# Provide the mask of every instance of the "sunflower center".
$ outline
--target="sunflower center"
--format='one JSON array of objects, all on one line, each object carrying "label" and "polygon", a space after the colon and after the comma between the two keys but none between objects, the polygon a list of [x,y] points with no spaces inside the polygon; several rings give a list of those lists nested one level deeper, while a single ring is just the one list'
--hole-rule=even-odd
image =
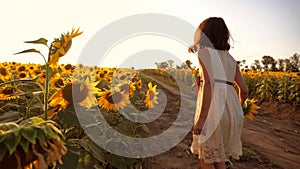
[{"label": "sunflower center", "polygon": [[3,92],[5,95],[9,95],[14,93],[14,89],[12,88],[5,88],[3,91]]},{"label": "sunflower center", "polygon": [[83,69],[84,65],[83,67],[83,64],[79,64],[78,67],[81,69]]},{"label": "sunflower center", "polygon": [[65,70],[69,70],[73,67],[72,66],[71,64],[67,64],[65,67]]},{"label": "sunflower center", "polygon": [[25,71],[26,67],[25,69],[25,66],[20,66],[18,69],[18,71]]},{"label": "sunflower center", "polygon": [[26,73],[20,73],[19,76],[21,78],[25,78],[26,77]]},{"label": "sunflower center", "polygon": [[7,70],[4,68],[0,68],[0,74],[4,76],[8,75],[7,74]]},{"label": "sunflower center", "polygon": [[35,70],[34,73],[36,75],[40,74],[42,72],[39,70]]},{"label": "sunflower center", "polygon": [[122,94],[118,92],[116,92],[114,93],[110,95],[109,94],[107,98],[106,98],[109,103],[113,104],[117,104],[121,102],[122,100]]},{"label": "sunflower center", "polygon": [[124,80],[126,77],[127,76],[123,75],[120,77],[120,80]]},{"label": "sunflower center", "polygon": [[129,90],[129,84],[123,84],[120,88],[120,90],[125,92],[126,94]]},{"label": "sunflower center", "polygon": [[99,76],[100,78],[104,78],[104,74],[102,72]]},{"label": "sunflower center", "polygon": [[64,85],[64,83],[62,79],[58,79],[55,83],[55,85],[54,86],[58,88],[59,88]]},{"label": "sunflower center", "polygon": [[155,95],[153,91],[150,91],[149,94],[151,102],[154,98],[155,96]]},{"label": "sunflower center", "polygon": [[85,85],[82,90],[80,90],[80,86],[82,86],[78,83],[74,83],[74,84],[71,83],[67,85],[66,86],[62,91],[62,94],[64,99],[71,103],[73,102],[78,103],[82,102],[87,96],[88,94],[88,89]]}]

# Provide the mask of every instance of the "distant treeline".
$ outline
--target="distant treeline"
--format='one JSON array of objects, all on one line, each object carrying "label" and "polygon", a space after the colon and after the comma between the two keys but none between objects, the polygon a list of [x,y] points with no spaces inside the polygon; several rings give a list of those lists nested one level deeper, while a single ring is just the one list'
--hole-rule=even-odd
[{"label": "distant treeline", "polygon": [[[250,67],[246,66],[246,60],[238,61],[237,61],[240,66],[244,69],[249,69],[261,71],[268,71],[289,72],[300,72],[300,56],[297,52],[290,57],[285,59],[280,59],[276,60],[271,56],[266,56],[268,55],[263,56],[261,60],[254,60],[254,64],[253,62]],[[159,68],[165,68],[163,69],[173,68],[174,61],[172,60],[162,62],[158,63],[157,62],[155,63],[158,69]],[[192,68],[191,66],[193,63],[189,60],[184,61],[181,65],[176,65],[175,68],[178,69],[185,69]]]},{"label": "distant treeline", "polygon": [[[265,71],[270,71],[289,72],[300,72],[300,55],[296,53],[294,55],[288,58],[284,59],[280,59],[276,60],[272,57],[267,55],[263,56],[261,60],[254,60],[254,63],[251,64],[250,69],[254,70]],[[243,64],[244,66],[246,61],[244,60],[240,62],[239,62],[242,67]],[[245,68],[248,68],[246,65]]]}]

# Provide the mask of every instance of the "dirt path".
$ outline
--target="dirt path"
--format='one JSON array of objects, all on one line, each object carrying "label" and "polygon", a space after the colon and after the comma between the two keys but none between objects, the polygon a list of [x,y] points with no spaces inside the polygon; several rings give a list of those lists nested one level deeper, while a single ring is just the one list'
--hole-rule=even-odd
[{"label": "dirt path", "polygon": [[263,115],[264,111],[259,111],[260,115],[257,116],[253,122],[246,121],[243,130],[242,139],[244,146],[248,148],[252,151],[254,156],[257,154],[262,156],[269,160],[273,164],[279,166],[283,168],[300,168],[300,148],[299,123],[292,120],[281,120],[271,116]]},{"label": "dirt path", "polygon": [[[275,107],[269,106],[262,103],[262,107],[258,114],[253,121],[245,120],[242,134],[243,150],[244,155],[242,157],[239,161],[234,161],[232,169],[259,169],[263,168],[278,169],[295,169],[300,168],[300,124],[299,120],[291,119],[285,117],[283,118],[275,111],[281,109]],[[190,132],[180,143],[168,151],[158,156],[146,158],[144,163],[143,168],[148,169],[194,169],[198,168],[198,163],[197,156],[190,153],[189,149],[192,139],[192,133]],[[161,117],[149,126],[153,130],[159,130],[159,132],[164,131],[169,125],[170,127],[176,118],[176,113],[174,113],[174,106],[168,107]],[[145,76],[158,84],[158,88],[164,91],[168,98],[172,98],[169,102],[174,102],[180,98],[180,92],[174,88],[148,75],[143,75]],[[185,91],[184,93],[190,92],[190,95],[184,96],[190,99],[195,99],[193,90]]]}]

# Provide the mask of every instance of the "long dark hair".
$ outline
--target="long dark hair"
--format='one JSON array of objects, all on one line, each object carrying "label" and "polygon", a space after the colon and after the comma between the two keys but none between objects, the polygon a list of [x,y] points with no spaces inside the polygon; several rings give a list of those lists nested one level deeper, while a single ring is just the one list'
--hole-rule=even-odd
[{"label": "long dark hair", "polygon": [[230,33],[223,19],[219,17],[210,17],[202,22],[199,26],[198,29],[200,29],[201,33],[200,43],[200,47],[209,47],[214,48],[220,50],[227,50],[227,52],[230,48],[229,40],[230,36]]}]

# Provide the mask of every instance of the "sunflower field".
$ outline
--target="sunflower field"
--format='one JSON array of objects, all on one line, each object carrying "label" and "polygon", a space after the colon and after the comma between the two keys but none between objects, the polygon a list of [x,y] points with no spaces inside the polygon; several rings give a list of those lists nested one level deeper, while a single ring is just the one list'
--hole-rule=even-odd
[{"label": "sunflower field", "polygon": [[300,104],[300,73],[298,72],[273,72],[269,71],[263,72],[251,70],[243,70],[242,73],[245,80],[249,88],[250,94],[264,100],[277,101],[290,102],[288,103]]},{"label": "sunflower field", "polygon": [[[244,79],[248,86],[251,97],[259,98],[264,100],[277,101],[281,101],[296,104],[300,104],[300,72],[281,72],[263,71],[259,71],[247,69],[242,69],[242,74]],[[176,79],[179,79],[188,83],[192,83],[199,77],[199,73],[198,69],[190,69],[192,70],[184,69],[152,69],[150,72],[148,69],[148,73],[164,77],[176,77]],[[165,78],[161,78],[162,80]],[[168,80],[168,78],[165,79]]]},{"label": "sunflower field", "polygon": [[[44,38],[24,42],[34,45],[44,45],[49,49],[46,55],[34,48],[21,51],[15,54],[31,53],[41,56],[44,60],[44,64],[37,64],[9,62],[0,63],[0,169],[11,169],[20,168],[32,169],[61,168],[125,168],[141,168],[143,158],[129,158],[113,154],[98,146],[88,137],[86,130],[101,132],[104,127],[98,112],[100,112],[108,124],[115,130],[127,136],[135,137],[147,137],[149,130],[146,125],[129,120],[129,116],[133,117],[143,111],[151,109],[159,104],[159,94],[156,83],[144,79],[138,70],[131,68],[112,68],[92,66],[65,64],[59,64],[60,58],[67,54],[71,47],[74,39],[83,33],[79,30],[72,29],[72,31],[63,34],[51,42]],[[242,70],[243,76],[249,88],[251,97],[275,101],[282,101],[300,105],[300,74],[284,72],[262,72],[250,70]],[[199,76],[199,71],[195,69],[146,69],[141,73],[149,74],[171,86],[178,88],[175,79],[179,79],[189,85],[195,82]],[[258,108],[253,99],[247,99],[244,106],[245,117],[252,120]],[[108,146],[119,139],[107,139],[103,146]],[[120,141],[118,145],[127,147],[131,145]],[[83,126],[79,118],[83,118],[85,123]],[[111,133],[107,133],[107,138],[111,138]]]},{"label": "sunflower field", "polygon": [[[108,124],[124,135],[136,137],[144,137],[148,130],[145,125],[128,120],[118,111],[135,111],[135,113],[152,108],[158,103],[158,93],[155,85],[150,81],[146,82],[141,79],[138,72],[134,69],[108,68],[94,66],[59,64],[59,59],[65,55],[71,47],[73,39],[81,34],[80,30],[71,29],[73,31],[62,34],[61,37],[55,39],[49,44],[47,39],[41,38],[37,40],[24,42],[48,47],[49,51],[46,56],[34,48],[25,50],[15,54],[30,53],[39,55],[44,58],[45,64],[29,64],[10,62],[0,63],[0,169],[29,168],[37,169],[54,168],[140,168],[142,159],[122,157],[111,153],[94,144],[85,133],[83,127],[98,127],[97,114],[100,110]],[[95,119],[87,126],[82,126],[77,117],[75,111],[83,111],[88,118]],[[111,144],[108,140],[106,144]]]},{"label": "sunflower field", "polygon": [[[242,75],[249,89],[249,96],[253,99],[247,99],[244,104],[244,112],[246,119],[253,120],[254,116],[259,108],[256,104],[256,99],[259,99],[269,101],[280,101],[293,104],[300,105],[300,72],[281,72],[263,71],[259,71],[247,69],[241,69]],[[159,79],[165,82],[171,86],[176,87],[176,82],[171,78],[174,77],[183,81],[187,82],[187,84],[191,84],[195,82],[199,77],[199,69],[153,69],[144,71],[155,76]]]}]

